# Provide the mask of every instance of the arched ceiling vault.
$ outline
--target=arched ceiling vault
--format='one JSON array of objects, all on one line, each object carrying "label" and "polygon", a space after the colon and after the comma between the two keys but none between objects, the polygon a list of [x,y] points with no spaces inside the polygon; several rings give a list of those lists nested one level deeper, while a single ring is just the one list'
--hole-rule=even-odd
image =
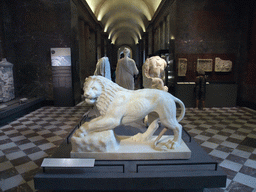
[{"label": "arched ceiling vault", "polygon": [[107,31],[109,35],[109,39],[113,39],[112,38],[117,32],[122,30],[123,29],[131,30],[135,33],[139,40],[140,38],[141,40],[142,35],[141,37],[141,32],[143,31],[138,24],[131,23],[127,22],[122,22],[121,24],[121,22],[116,24],[113,26],[111,26],[108,28],[112,30],[108,31]]},{"label": "arched ceiling vault", "polygon": [[108,33],[112,43],[119,45],[122,43],[131,44],[138,43],[139,39],[141,39],[143,31],[144,33],[147,26],[161,2],[161,0],[85,0],[98,20],[103,24],[104,28],[104,32]]},{"label": "arched ceiling vault", "polygon": [[126,39],[125,38],[129,39],[127,38],[131,38],[134,40],[130,43],[135,44],[133,43],[137,44],[139,40],[139,39],[136,33],[131,29],[126,28],[122,28],[122,29],[117,31],[112,37],[111,39],[113,44],[114,43],[115,44],[117,39],[120,38],[120,34],[122,34],[122,38]]}]

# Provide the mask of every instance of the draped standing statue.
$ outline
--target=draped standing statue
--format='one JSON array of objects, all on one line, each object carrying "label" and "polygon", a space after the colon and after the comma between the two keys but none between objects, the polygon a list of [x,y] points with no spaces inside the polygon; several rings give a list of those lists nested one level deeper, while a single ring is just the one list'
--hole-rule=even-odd
[{"label": "draped standing statue", "polygon": [[137,68],[134,60],[128,57],[130,52],[131,51],[127,48],[125,48],[123,52],[124,54],[124,58],[120,59],[117,64],[116,73],[116,83],[122,87],[127,89],[134,90],[134,75],[137,75],[139,72]]},{"label": "draped standing statue", "polygon": [[110,81],[111,79],[111,72],[109,58],[107,57],[103,57],[99,59],[96,65],[96,69],[94,73],[94,75],[98,75],[108,78]]}]

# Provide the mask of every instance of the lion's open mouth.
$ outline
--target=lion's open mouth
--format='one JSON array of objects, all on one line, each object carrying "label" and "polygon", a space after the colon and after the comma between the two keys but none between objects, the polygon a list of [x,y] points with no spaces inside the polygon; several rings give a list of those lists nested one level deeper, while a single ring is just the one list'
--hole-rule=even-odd
[{"label": "lion's open mouth", "polygon": [[96,102],[96,98],[85,98],[85,102],[89,104],[92,104]]}]

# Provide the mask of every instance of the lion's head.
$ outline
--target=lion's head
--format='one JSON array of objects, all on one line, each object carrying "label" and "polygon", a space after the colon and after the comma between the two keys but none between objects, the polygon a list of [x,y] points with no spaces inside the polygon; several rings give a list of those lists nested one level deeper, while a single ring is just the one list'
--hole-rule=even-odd
[{"label": "lion's head", "polygon": [[84,85],[84,92],[85,102],[89,104],[95,104],[101,115],[105,114],[106,111],[109,105],[113,100],[115,96],[118,91],[124,90],[128,91],[110,80],[102,76],[91,76],[87,78],[86,79]]},{"label": "lion's head", "polygon": [[99,81],[94,81],[92,77],[90,77],[85,80],[83,91],[84,89],[84,95],[86,103],[91,104],[95,104],[95,103],[100,95],[102,94],[102,88],[103,88]]}]

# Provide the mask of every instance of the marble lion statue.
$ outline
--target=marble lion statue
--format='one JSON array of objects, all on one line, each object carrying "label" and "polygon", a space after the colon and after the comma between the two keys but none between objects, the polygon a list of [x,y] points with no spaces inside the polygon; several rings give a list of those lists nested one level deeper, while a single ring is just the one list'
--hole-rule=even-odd
[{"label": "marble lion statue", "polygon": [[[166,127],[159,135],[154,143],[156,145],[158,141],[166,130],[169,129],[173,130],[174,136],[172,140],[168,140],[168,145],[166,145],[168,149],[173,149],[181,144],[182,127],[178,122],[183,119],[185,112],[185,107],[182,101],[165,91],[154,89],[150,89],[128,90],[101,76],[91,76],[86,79],[84,85],[84,93],[85,101],[89,104],[94,104],[100,113],[100,116],[97,117],[88,122],[82,124],[75,134],[82,137],[93,132],[100,132],[114,129],[116,127],[122,124],[127,124],[139,120],[143,120],[143,118],[151,112],[155,112],[159,115],[160,123]],[[136,141],[144,141],[150,138],[158,128],[158,119],[157,119],[151,123],[146,132],[138,134],[132,137]],[[181,113],[177,119],[176,117],[176,102],[181,106]]]}]

